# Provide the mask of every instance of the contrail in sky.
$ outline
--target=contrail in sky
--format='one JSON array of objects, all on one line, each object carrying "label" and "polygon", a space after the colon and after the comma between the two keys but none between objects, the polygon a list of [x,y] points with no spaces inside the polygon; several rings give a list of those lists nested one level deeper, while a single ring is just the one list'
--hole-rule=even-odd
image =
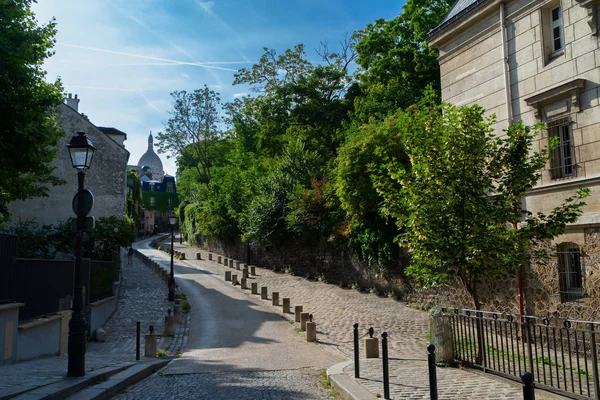
[{"label": "contrail in sky", "polygon": [[226,71],[236,72],[239,70],[228,68],[220,67],[203,63],[186,62],[182,61],[162,58],[149,56],[140,55],[116,51],[105,49],[91,47],[71,44],[65,43],[58,43],[56,44],[65,47],[77,48],[81,49],[94,51],[107,53],[111,54],[120,55],[145,59],[156,61],[160,61],[167,62],[180,65],[186,65]]}]

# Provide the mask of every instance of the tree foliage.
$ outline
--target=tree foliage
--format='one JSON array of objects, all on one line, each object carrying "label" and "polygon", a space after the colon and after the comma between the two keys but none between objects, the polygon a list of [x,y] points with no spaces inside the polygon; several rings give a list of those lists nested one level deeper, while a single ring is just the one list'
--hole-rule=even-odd
[{"label": "tree foliage", "polygon": [[56,27],[54,20],[39,26],[31,9],[32,0],[8,0],[2,2],[0,9],[0,134],[3,139],[0,144],[0,223],[8,218],[8,204],[16,200],[22,200],[34,197],[47,196],[49,185],[62,184],[61,180],[52,175],[53,169],[51,162],[56,154],[58,141],[64,134],[55,122],[54,110],[63,102],[62,87],[59,81],[49,83],[45,81],[46,72],[42,70],[43,61],[53,54],[52,48],[55,42]]},{"label": "tree foliage", "polygon": [[174,91],[171,95],[173,99],[173,110],[164,130],[157,135],[157,147],[160,152],[176,156],[178,166],[196,168],[202,183],[209,184],[212,174],[212,169],[215,163],[217,145],[222,134],[218,126],[220,119],[220,108],[221,104],[219,94],[211,90],[205,85],[203,89],[198,89],[191,93],[184,91]]},{"label": "tree foliage", "polygon": [[[403,186],[401,201],[408,212],[396,216],[396,208],[388,208],[389,212],[400,221],[408,215],[401,243],[409,249],[412,259],[407,272],[425,286],[437,286],[451,283],[458,279],[472,296],[475,307],[480,308],[478,286],[485,278],[492,278],[506,272],[512,272],[532,254],[528,252],[538,241],[550,239],[562,233],[567,223],[575,222],[582,211],[587,190],[581,190],[549,214],[529,215],[522,207],[521,199],[538,181],[540,169],[548,159],[548,151],[532,152],[532,142],[540,127],[527,127],[520,122],[507,129],[505,139],[493,135],[494,117],[485,118],[483,109],[477,106],[459,108],[446,104],[439,106],[429,103],[411,109],[401,114],[398,123],[406,150],[411,160],[410,171],[401,165],[388,165],[388,175]],[[531,219],[520,230],[509,229],[513,222],[522,220],[525,215]],[[383,194],[391,204],[398,193],[384,190]]]},{"label": "tree foliage", "polygon": [[361,123],[367,123],[371,118],[382,119],[399,108],[403,109],[418,102],[429,85],[437,92],[441,91],[438,59],[438,51],[430,47],[427,42],[428,33],[438,25],[455,0],[407,0],[400,15],[389,21],[379,19],[355,33],[357,58],[360,69],[358,73],[362,94],[356,100],[355,119]]}]

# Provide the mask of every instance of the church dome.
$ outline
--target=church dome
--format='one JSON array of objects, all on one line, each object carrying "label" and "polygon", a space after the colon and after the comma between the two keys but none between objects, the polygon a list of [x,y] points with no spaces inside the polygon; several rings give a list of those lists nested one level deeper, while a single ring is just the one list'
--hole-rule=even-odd
[{"label": "church dome", "polygon": [[153,147],[153,138],[151,133],[148,140],[148,149],[141,157],[138,162],[138,168],[147,167],[152,171],[153,177],[160,179],[164,174],[163,165],[158,155],[154,152]]}]

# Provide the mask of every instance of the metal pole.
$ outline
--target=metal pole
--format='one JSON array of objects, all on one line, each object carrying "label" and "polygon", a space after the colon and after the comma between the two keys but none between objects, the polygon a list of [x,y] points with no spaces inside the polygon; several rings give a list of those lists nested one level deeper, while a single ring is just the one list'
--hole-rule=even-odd
[{"label": "metal pole", "polygon": [[359,361],[359,342],[358,329],[359,325],[360,324],[356,323],[353,325],[354,329],[354,358],[355,374],[355,378],[359,378],[360,376]]},{"label": "metal pole", "polygon": [[522,376],[521,374],[521,379],[523,383],[523,400],[535,400],[535,396],[534,377],[532,373],[530,372],[525,372]]},{"label": "metal pole", "polygon": [[170,270],[170,274],[168,282],[168,301],[175,301],[175,291],[174,268],[174,227],[172,224],[171,229],[171,251]]},{"label": "metal pole", "polygon": [[595,399],[600,400],[600,381],[598,373],[598,363],[596,341],[596,337],[593,323],[590,323],[590,340],[591,352],[592,372],[594,383],[594,389]]},{"label": "metal pole", "polygon": [[431,400],[438,400],[437,381],[436,367],[435,354],[435,347],[432,343],[427,346],[428,356],[429,383],[430,387],[430,396]]},{"label": "metal pole", "polygon": [[382,332],[382,348],[383,370],[384,397],[386,400],[390,399],[389,378],[388,352],[387,336],[388,336],[387,332]]},{"label": "metal pole", "polygon": [[529,362],[529,367],[533,378],[533,372],[534,368],[533,361],[533,351],[532,346],[533,348],[531,329],[531,322],[530,318],[526,318],[525,321],[525,325],[527,333],[528,350]]},{"label": "metal pole", "polygon": [[69,323],[68,350],[68,369],[67,376],[72,377],[79,377],[85,375],[86,327],[87,323],[84,312],[82,278],[81,274],[82,262],[82,254],[84,219],[84,197],[83,195],[85,174],[83,170],[78,170],[78,194],[76,233],[76,253],[74,269],[74,293],[72,313]]},{"label": "metal pole", "polygon": [[140,338],[141,334],[140,329],[140,323],[138,320],[136,323],[136,360],[140,361]]}]

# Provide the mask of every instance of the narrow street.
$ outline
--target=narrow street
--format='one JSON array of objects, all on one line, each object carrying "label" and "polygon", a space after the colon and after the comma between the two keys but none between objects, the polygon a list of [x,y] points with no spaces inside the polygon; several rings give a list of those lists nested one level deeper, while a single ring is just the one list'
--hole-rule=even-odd
[{"label": "narrow street", "polygon": [[[191,319],[187,346],[183,355],[170,363],[165,369],[119,395],[116,399],[200,399],[209,397],[213,399],[325,399],[329,398],[328,392],[322,389],[319,380],[319,371],[343,360],[338,356],[325,350],[321,346],[306,342],[303,335],[295,332],[292,326],[279,315],[270,311],[265,302],[252,297],[224,281],[214,273],[196,268],[189,262],[175,260],[175,276],[178,284],[186,295],[191,307]],[[150,248],[148,239],[136,243],[134,247],[164,265],[169,265],[169,259],[166,253]]]}]

